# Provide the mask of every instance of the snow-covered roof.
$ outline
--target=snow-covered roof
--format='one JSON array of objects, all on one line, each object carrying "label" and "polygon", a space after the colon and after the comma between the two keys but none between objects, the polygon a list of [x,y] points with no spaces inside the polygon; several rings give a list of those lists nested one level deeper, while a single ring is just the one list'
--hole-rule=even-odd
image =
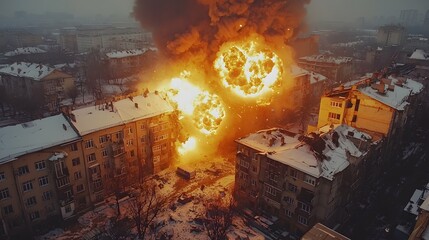
[{"label": "snow-covered roof", "polygon": [[427,54],[424,50],[420,49],[416,49],[410,57],[410,59],[421,60],[429,60],[429,54]]},{"label": "snow-covered roof", "polygon": [[112,59],[115,58],[122,58],[126,57],[142,55],[143,54],[147,51],[149,50],[156,51],[157,49],[152,47],[151,48],[139,49],[130,50],[116,51],[106,53],[107,57]]},{"label": "snow-covered roof", "polygon": [[[306,137],[291,134],[287,131],[279,129],[272,129],[260,131],[256,133],[251,134],[244,138],[237,140],[237,142],[243,144],[263,153],[266,153],[268,158],[282,163],[317,178],[321,177],[332,180],[336,174],[344,170],[349,164],[347,153],[355,157],[359,157],[365,154],[349,139],[352,138],[367,141],[372,140],[369,135],[361,132],[352,127],[345,125],[337,125],[333,128],[327,128],[319,130],[321,134],[316,136],[312,134]],[[317,138],[318,144],[323,144],[323,149],[320,153],[316,153],[313,145]],[[334,140],[338,135],[338,141]]]},{"label": "snow-covered roof", "polygon": [[20,62],[16,62],[4,68],[0,69],[0,74],[6,74],[19,77],[23,77],[30,78],[36,80],[40,80],[42,79],[54,71],[55,69],[45,65],[33,63]]},{"label": "snow-covered roof", "polygon": [[105,104],[78,109],[72,111],[76,119],[73,123],[80,133],[84,135],[104,129],[124,124],[130,122],[151,117],[173,111],[172,106],[167,101],[157,94],[153,93],[149,93],[146,97],[142,96],[133,97],[132,100],[128,98],[116,102],[112,102],[113,109],[109,102]]},{"label": "snow-covered roof", "polygon": [[423,89],[423,85],[420,83],[410,79],[399,79],[391,76],[387,79],[391,80],[392,89],[391,87],[389,91],[389,84],[385,84],[379,81],[374,84],[384,84],[384,89],[385,89],[384,93],[379,93],[379,90],[375,89],[371,86],[363,86],[359,87],[359,91],[364,94],[372,98],[393,108],[399,110],[404,110],[405,106],[409,104],[407,101],[410,95],[414,95],[421,92]]},{"label": "snow-covered roof", "polygon": [[338,43],[331,45],[334,47],[351,47],[363,44],[364,42],[361,40],[357,41],[347,42],[342,43]]},{"label": "snow-covered roof", "polygon": [[418,214],[419,204],[419,200],[422,195],[423,191],[419,189],[416,189],[413,194],[409,201],[404,209],[404,211],[405,211],[417,216]]},{"label": "snow-covered roof", "polygon": [[327,77],[326,77],[322,75],[321,74],[306,70],[296,65],[291,65],[290,67],[291,75],[296,78],[304,75],[310,75],[310,84],[314,84],[319,82],[327,80]]},{"label": "snow-covered roof", "polygon": [[337,65],[350,62],[352,61],[352,58],[350,57],[338,57],[323,55],[313,55],[311,56],[307,56],[299,58],[299,60],[303,61],[312,62],[320,62],[337,64]]},{"label": "snow-covered roof", "polygon": [[18,48],[12,51],[6,52],[4,55],[8,57],[14,56],[27,54],[31,54],[46,53],[46,51],[41,49],[37,47],[25,47],[23,48]]},{"label": "snow-covered roof", "polygon": [[59,69],[61,69],[65,67],[75,68],[76,67],[76,63],[65,63],[61,64],[58,64],[54,65],[54,68]]},{"label": "snow-covered roof", "polygon": [[75,131],[65,117],[61,114],[17,125],[0,128],[0,164],[8,162],[13,160],[20,156],[52,147],[79,139],[79,135]]}]

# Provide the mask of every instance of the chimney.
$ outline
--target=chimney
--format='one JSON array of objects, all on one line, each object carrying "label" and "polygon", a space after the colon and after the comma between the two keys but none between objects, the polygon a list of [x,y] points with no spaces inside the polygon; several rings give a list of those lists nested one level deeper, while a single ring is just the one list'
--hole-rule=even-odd
[{"label": "chimney", "polygon": [[76,118],[74,114],[72,113],[69,115],[72,121],[75,122],[76,122]]},{"label": "chimney", "polygon": [[135,108],[138,108],[138,103],[136,103],[134,104]]}]

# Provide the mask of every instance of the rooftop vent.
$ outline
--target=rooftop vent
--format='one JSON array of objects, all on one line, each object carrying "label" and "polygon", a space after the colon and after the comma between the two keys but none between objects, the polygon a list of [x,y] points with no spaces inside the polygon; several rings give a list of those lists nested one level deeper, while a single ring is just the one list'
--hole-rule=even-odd
[{"label": "rooftop vent", "polygon": [[64,130],[67,131],[67,128],[65,124],[62,124]]},{"label": "rooftop vent", "polygon": [[135,108],[138,108],[138,103],[136,103],[134,104]]}]

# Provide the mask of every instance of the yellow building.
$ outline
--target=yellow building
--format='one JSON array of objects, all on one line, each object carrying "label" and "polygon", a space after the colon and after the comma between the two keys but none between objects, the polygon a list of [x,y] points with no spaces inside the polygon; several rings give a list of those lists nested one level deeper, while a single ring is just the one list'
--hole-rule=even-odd
[{"label": "yellow building", "polygon": [[[67,218],[75,214],[77,209],[85,209],[89,200],[84,179],[83,165],[73,164],[82,157],[77,142],[81,141],[78,134],[62,114],[9,127],[0,128],[0,209],[2,214],[3,228],[0,232],[10,236],[30,234],[33,232],[21,231],[25,229],[41,229],[46,221],[56,221],[62,218]],[[71,176],[75,172],[81,172],[81,176],[75,179]],[[79,203],[75,204],[76,199]]]},{"label": "yellow building", "polygon": [[321,100],[317,128],[327,125],[334,124],[346,124],[350,126],[369,131],[383,134],[389,141],[396,141],[401,135],[402,129],[407,122],[407,117],[412,110],[416,107],[415,99],[422,90],[424,85],[410,79],[391,77],[379,79],[375,77],[366,77],[354,82],[339,87],[324,96]]},{"label": "yellow building", "polygon": [[146,95],[127,98],[114,102],[107,102],[95,106],[74,110],[69,115],[72,122],[82,137],[83,156],[90,188],[91,202],[101,202],[107,194],[123,191],[125,186],[137,183],[145,177],[168,167],[175,152],[174,144],[176,137],[173,126],[175,119],[173,109],[169,103],[156,93],[150,93]]}]

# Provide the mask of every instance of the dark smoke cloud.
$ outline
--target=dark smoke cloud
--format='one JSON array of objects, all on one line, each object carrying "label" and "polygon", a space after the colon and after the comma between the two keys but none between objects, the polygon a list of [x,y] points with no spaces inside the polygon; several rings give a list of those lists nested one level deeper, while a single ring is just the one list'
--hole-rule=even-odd
[{"label": "dark smoke cloud", "polygon": [[306,12],[305,6],[311,0],[135,0],[134,15],[144,28],[152,31],[156,44],[161,51],[171,57],[198,57],[202,60],[212,57],[224,42],[255,33],[262,35],[269,42],[283,44],[296,35],[303,26],[303,21]]}]

